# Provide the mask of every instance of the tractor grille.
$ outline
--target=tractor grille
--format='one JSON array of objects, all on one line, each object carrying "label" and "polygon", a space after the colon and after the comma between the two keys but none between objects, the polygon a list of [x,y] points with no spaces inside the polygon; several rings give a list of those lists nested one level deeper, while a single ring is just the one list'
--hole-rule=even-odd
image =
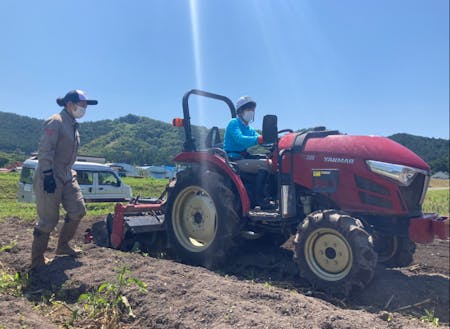
[{"label": "tractor grille", "polygon": [[383,195],[387,196],[391,195],[389,189],[385,188],[385,187],[365,178],[357,175],[355,175],[355,179],[357,187],[363,190],[371,191],[372,192]]},{"label": "tractor grille", "polygon": [[359,175],[355,175],[356,186],[360,189],[359,194],[360,199],[362,203],[383,208],[391,209],[393,206],[391,201],[389,197],[391,192],[383,186],[365,178]]},{"label": "tractor grille", "polygon": [[360,191],[359,194],[360,198],[363,203],[375,206],[389,209],[393,207],[391,202],[390,200],[364,192]]},{"label": "tractor grille", "polygon": [[426,190],[425,190],[428,186],[428,176],[424,175],[425,174],[418,173],[412,183],[408,186],[401,186],[399,187],[402,198],[411,213],[412,212],[421,211],[421,207]]}]

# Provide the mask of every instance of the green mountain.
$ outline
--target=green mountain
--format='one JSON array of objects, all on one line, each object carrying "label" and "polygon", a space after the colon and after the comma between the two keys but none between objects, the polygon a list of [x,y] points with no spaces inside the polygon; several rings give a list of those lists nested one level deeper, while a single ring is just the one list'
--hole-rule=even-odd
[{"label": "green mountain", "polygon": [[171,163],[173,156],[181,151],[184,131],[181,129],[172,127],[170,124],[148,118],[129,115],[112,121],[108,120],[103,121],[80,123],[81,146],[80,153],[105,157],[108,161],[115,162],[122,162],[134,164],[162,165]]},{"label": "green mountain", "polygon": [[433,172],[443,171],[445,172],[449,172],[449,153],[450,145],[449,140],[438,138],[428,138],[416,136],[404,133],[400,133],[389,136],[389,138],[399,143],[412,150],[428,163],[432,168]]},{"label": "green mountain", "polygon": [[[184,140],[184,129],[173,127],[167,123],[145,117],[129,114],[117,119],[92,122],[84,122],[80,124],[81,145],[80,154],[105,157],[109,162],[123,162],[141,165],[156,165],[171,164],[174,156],[181,151]],[[12,161],[26,158],[33,152],[37,151],[43,121],[11,113],[0,112],[0,167]],[[449,171],[449,140],[423,137],[406,134],[396,134],[389,137],[412,150],[432,166],[433,172],[442,171]],[[203,140],[208,130],[204,127],[193,126],[193,134],[197,140]]]},{"label": "green mountain", "polygon": [[40,120],[11,113],[0,112],[0,151],[6,152],[8,153],[29,154],[36,151],[39,140],[42,127],[44,120]]}]

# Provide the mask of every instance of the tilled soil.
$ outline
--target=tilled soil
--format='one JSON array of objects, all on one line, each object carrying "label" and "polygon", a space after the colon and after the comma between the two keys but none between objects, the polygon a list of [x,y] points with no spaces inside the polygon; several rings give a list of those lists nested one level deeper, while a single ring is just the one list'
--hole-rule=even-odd
[{"label": "tilled soil", "polygon": [[[116,282],[119,268],[126,266],[131,270],[131,276],[147,283],[148,293],[140,292],[136,286],[129,286],[124,292],[133,309],[136,318],[122,318],[119,328],[321,328],[435,328],[430,322],[419,320],[427,312],[433,312],[441,327],[449,327],[449,241],[437,241],[429,245],[418,245],[413,265],[405,268],[389,268],[378,267],[374,280],[364,291],[354,293],[349,298],[339,299],[311,289],[306,282],[300,279],[292,258],[291,240],[280,247],[257,241],[244,242],[231,263],[217,272],[176,262],[166,255],[165,259],[140,253],[128,253],[84,242],[84,231],[99,218],[84,219],[73,243],[84,250],[79,258],[53,256],[58,233],[52,235],[46,256],[55,258],[38,275],[33,277],[29,286],[16,296],[10,292],[0,292],[0,328],[67,328],[79,296],[83,293],[96,290],[102,282]],[[3,273],[26,273],[29,267],[32,236],[32,224],[13,217],[2,224],[2,232],[0,239],[0,268]],[[70,325],[76,328],[98,328],[100,323],[79,318]]]}]

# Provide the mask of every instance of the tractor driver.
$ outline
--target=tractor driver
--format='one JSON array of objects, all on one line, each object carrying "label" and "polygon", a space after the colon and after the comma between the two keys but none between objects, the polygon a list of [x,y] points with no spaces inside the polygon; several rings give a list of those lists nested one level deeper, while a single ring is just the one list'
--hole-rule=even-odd
[{"label": "tractor driver", "polygon": [[264,186],[271,167],[267,159],[258,158],[247,152],[247,148],[263,143],[263,136],[259,134],[248,124],[254,121],[256,103],[250,96],[241,96],[236,103],[236,109],[237,117],[230,120],[225,131],[224,142],[224,150],[226,151],[230,161],[235,162],[241,171],[247,173],[256,175],[253,194],[253,202],[254,206],[259,206],[265,209],[264,190]]}]

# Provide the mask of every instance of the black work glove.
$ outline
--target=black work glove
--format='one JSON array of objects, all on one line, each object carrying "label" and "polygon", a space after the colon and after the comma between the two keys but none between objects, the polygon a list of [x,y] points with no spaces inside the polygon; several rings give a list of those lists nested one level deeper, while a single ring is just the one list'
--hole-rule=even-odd
[{"label": "black work glove", "polygon": [[44,177],[44,191],[46,191],[48,193],[54,193],[56,189],[56,183],[52,172],[49,173],[51,174],[46,174]]}]

